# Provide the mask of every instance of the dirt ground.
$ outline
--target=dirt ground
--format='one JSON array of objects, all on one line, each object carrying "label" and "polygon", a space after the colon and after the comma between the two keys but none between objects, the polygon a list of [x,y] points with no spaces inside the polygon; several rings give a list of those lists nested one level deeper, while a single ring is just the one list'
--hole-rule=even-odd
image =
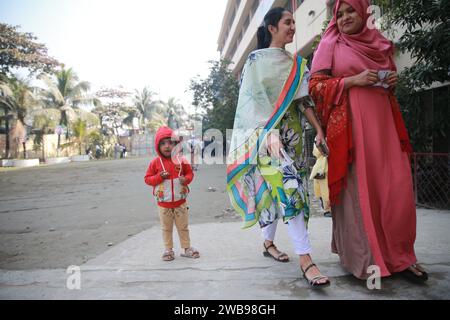
[{"label": "dirt ground", "polygon": [[[138,158],[103,161],[92,161],[85,163],[73,163],[18,169],[0,168],[0,268],[10,270],[24,270],[58,268],[66,268],[70,265],[79,265],[94,257],[131,236],[151,227],[159,224],[155,203],[150,190],[143,180],[150,158]],[[231,209],[225,187],[225,166],[216,166],[201,166],[192,185],[189,202],[191,224],[218,221],[240,221]]]}]

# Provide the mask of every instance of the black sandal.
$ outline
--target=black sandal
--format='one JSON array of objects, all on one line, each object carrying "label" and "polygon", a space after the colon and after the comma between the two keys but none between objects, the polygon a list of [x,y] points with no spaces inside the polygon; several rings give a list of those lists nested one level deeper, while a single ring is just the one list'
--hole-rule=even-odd
[{"label": "black sandal", "polygon": [[[300,267],[302,272],[303,272],[303,276],[307,281],[311,288],[321,288],[330,286],[330,282],[326,276],[320,275],[315,277],[311,279],[309,279],[306,277],[306,273],[307,273],[309,269],[315,266],[317,267],[316,264],[312,263],[304,270]],[[323,283],[318,283],[319,279],[320,281],[322,279],[327,279],[327,281]]]},{"label": "black sandal", "polygon": [[[415,283],[423,283],[427,281],[428,279],[428,273],[423,270],[422,268],[418,268],[416,264],[414,264],[412,265],[400,273],[403,276],[407,279]],[[417,274],[408,268],[412,267],[418,270],[422,275],[417,275]]]},{"label": "black sandal", "polygon": [[[286,253],[280,252],[281,253],[277,256],[272,255],[268,250],[269,248],[274,247],[277,251],[277,248],[273,243],[270,245],[266,247],[264,243],[263,244],[265,250],[262,254],[266,257],[270,257],[279,262],[284,262],[282,263],[289,262],[289,258]],[[286,259],[280,259],[284,256],[288,258]]]}]

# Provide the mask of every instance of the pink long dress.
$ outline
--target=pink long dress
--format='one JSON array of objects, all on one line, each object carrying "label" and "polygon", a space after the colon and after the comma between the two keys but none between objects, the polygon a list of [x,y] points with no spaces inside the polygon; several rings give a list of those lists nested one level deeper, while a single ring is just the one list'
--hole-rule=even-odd
[{"label": "pink long dress", "polygon": [[[414,248],[416,233],[416,212],[409,159],[406,153],[402,152],[393,117],[387,90],[381,87],[353,87],[349,91],[355,158],[350,168],[346,187],[341,194],[341,203],[333,207],[333,228],[332,251],[339,254],[343,267],[360,279],[365,279],[369,276],[367,268],[371,265],[380,266],[381,276],[388,276],[393,273],[401,271],[416,263]],[[334,50],[332,75],[337,77],[354,75],[360,72],[360,66],[349,67],[349,61],[358,61],[359,57],[351,57],[352,51],[345,48],[345,44],[338,42]]]}]

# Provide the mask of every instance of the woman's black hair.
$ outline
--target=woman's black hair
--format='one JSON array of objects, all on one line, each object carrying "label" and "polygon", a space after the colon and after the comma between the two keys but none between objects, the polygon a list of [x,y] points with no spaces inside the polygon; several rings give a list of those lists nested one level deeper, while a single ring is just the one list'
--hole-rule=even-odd
[{"label": "woman's black hair", "polygon": [[267,48],[270,46],[272,39],[272,35],[268,29],[269,25],[277,27],[279,22],[281,19],[284,12],[289,10],[281,7],[275,7],[268,11],[264,18],[263,25],[258,28],[257,35],[258,49],[262,49]]}]

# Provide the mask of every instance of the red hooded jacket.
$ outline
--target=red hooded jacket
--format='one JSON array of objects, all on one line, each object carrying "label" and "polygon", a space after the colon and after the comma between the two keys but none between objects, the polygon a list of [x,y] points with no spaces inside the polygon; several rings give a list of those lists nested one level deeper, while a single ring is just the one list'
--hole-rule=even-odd
[{"label": "red hooded jacket", "polygon": [[[147,170],[144,180],[147,185],[153,186],[153,194],[155,197],[159,206],[167,208],[175,208],[186,202],[186,198],[189,191],[187,185],[191,183],[194,175],[191,166],[184,157],[176,157],[175,162],[171,158],[167,158],[162,155],[159,149],[159,144],[162,139],[174,137],[174,133],[171,128],[164,126],[159,128],[155,136],[155,146],[158,157],[152,160]],[[160,174],[164,171],[168,171],[170,175],[168,179],[163,179]],[[186,181],[184,186],[179,182],[179,177],[184,176]]]}]

